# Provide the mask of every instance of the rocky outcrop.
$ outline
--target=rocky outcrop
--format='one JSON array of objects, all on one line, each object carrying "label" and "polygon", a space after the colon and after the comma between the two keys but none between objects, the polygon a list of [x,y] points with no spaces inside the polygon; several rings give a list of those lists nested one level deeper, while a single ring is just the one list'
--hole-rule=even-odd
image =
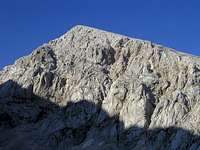
[{"label": "rocky outcrop", "polygon": [[62,36],[38,48],[31,55],[20,58],[12,65],[5,67],[0,73],[0,149],[5,150],[10,150],[17,149],[21,150],[42,149],[77,150],[92,149],[96,150],[109,149],[153,150],[158,149],[165,150],[175,150],[182,149],[195,150],[200,149],[200,119],[199,115],[200,111],[200,58],[186,54],[146,41],[131,38],[83,26],[76,26]]}]

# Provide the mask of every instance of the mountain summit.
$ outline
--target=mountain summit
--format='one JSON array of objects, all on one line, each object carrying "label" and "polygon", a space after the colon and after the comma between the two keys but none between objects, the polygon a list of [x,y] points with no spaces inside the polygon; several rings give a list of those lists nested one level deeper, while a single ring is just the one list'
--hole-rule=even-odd
[{"label": "mountain summit", "polygon": [[15,149],[20,150],[55,150],[84,150],[88,149],[95,150],[166,150],[177,150],[182,149],[195,150],[200,149],[200,115],[200,58],[173,50],[150,42],[131,38],[84,26],[74,26],[68,33],[39,47],[29,55],[19,59],[12,65],[5,67],[0,73],[0,150],[11,150]]}]

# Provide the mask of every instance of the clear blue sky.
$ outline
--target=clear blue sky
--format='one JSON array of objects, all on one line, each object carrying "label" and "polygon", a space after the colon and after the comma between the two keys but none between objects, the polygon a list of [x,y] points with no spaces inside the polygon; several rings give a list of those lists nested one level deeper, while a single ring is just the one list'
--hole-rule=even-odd
[{"label": "clear blue sky", "polygon": [[15,59],[28,54],[41,44],[57,37],[63,34],[75,25],[79,24],[86,25],[138,38],[148,40],[189,53],[200,56],[200,0],[0,0],[0,68],[6,65],[13,63]]}]

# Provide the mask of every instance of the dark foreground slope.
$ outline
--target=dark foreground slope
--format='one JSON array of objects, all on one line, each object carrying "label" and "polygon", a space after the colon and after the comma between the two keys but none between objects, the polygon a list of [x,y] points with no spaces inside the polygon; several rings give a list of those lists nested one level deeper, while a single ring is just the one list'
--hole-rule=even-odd
[{"label": "dark foreground slope", "polygon": [[130,38],[114,34],[83,26],[76,26],[63,36],[44,45],[35,50],[31,55],[22,58],[16,61],[14,65],[9,66],[0,71],[0,145],[1,150],[58,149],[62,150],[99,149],[122,149],[145,150],[166,149],[175,150],[182,149],[195,150],[200,149],[199,125],[200,119],[199,115],[200,113],[199,97],[200,91],[200,58],[177,52],[171,49],[145,41]]}]

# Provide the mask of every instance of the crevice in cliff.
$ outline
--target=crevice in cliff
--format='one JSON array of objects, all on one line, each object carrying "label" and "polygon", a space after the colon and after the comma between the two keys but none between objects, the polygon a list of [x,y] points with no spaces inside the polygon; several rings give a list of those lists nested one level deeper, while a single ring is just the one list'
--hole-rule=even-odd
[{"label": "crevice in cliff", "polygon": [[149,127],[151,123],[152,116],[156,106],[155,104],[156,100],[155,95],[153,94],[151,89],[144,84],[142,85],[143,87],[143,96],[145,103],[144,110],[145,108],[145,117],[147,121],[146,128],[150,128]]}]

